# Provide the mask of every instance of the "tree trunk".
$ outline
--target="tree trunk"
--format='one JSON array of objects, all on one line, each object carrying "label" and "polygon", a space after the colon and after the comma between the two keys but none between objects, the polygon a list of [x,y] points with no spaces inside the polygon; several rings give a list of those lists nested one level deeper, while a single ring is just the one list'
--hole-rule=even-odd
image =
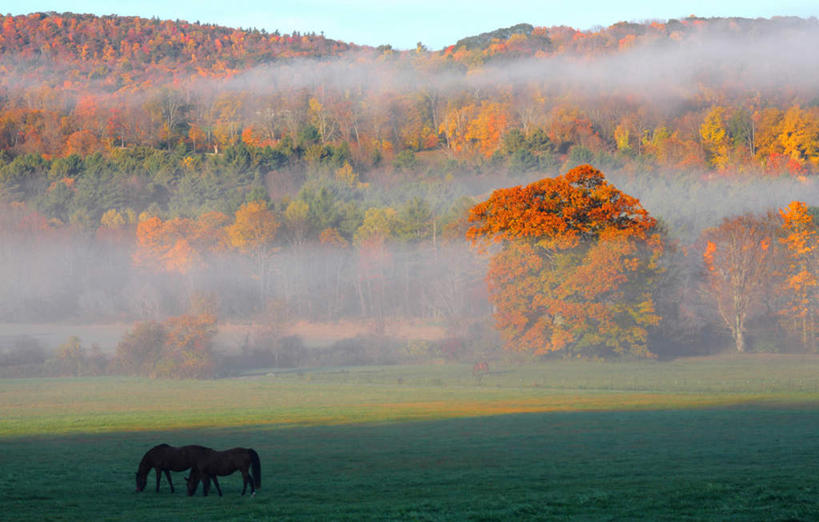
[{"label": "tree trunk", "polygon": [[735,334],[736,348],[739,353],[744,353],[745,349],[744,329],[740,326],[738,326]]}]

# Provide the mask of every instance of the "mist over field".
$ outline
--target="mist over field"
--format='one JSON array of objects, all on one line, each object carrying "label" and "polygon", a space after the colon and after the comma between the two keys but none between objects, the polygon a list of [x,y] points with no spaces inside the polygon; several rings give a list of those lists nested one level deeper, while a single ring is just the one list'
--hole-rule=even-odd
[{"label": "mist over field", "polygon": [[[535,28],[526,24],[464,39],[440,51],[399,51],[342,44],[319,37],[246,33],[248,43],[221,36],[217,50],[199,27],[179,22],[193,54],[182,53],[171,34],[166,48],[132,47],[121,22],[90,17],[81,23],[100,24],[112,45],[97,48],[83,33],[61,47],[31,47],[46,37],[38,33],[28,41],[9,39],[0,61],[8,73],[0,81],[8,108],[0,125],[0,184],[6,232],[0,246],[0,342],[8,353],[36,341],[51,351],[67,341],[30,324],[122,325],[117,330],[206,310],[218,319],[217,350],[245,350],[293,337],[308,345],[341,343],[357,336],[397,340],[382,355],[399,350],[453,358],[444,344],[476,345],[462,360],[502,354],[500,334],[491,327],[501,314],[493,296],[491,255],[473,248],[465,238],[467,210],[498,190],[558,176],[583,163],[599,168],[614,187],[638,199],[667,235],[667,272],[653,299],[664,315],[650,335],[667,356],[719,352],[731,336],[712,312],[719,299],[704,297],[703,232],[743,215],[776,216],[794,200],[819,207],[816,92],[819,87],[819,56],[804,50],[819,47],[816,21],[788,18],[761,20],[691,18],[651,24],[618,24],[586,34],[567,27]],[[772,350],[787,292],[778,291],[752,317],[759,349]],[[237,232],[240,211],[261,200],[270,227],[256,246]],[[76,332],[83,343],[113,354],[118,343],[109,328],[99,334]],[[310,328],[336,324],[338,333],[310,338]],[[91,51],[99,67],[83,70]],[[361,359],[399,362],[401,357]],[[77,70],[63,77],[77,59]]]},{"label": "mist over field", "polygon": [[[391,263],[379,272],[379,288],[373,288],[361,258],[354,250],[310,243],[293,244],[285,240],[270,256],[263,290],[249,259],[236,255],[212,256],[184,275],[154,274],[133,264],[134,246],[100,241],[88,236],[79,242],[53,238],[19,237],[5,239],[0,246],[0,315],[6,324],[0,338],[8,346],[30,333],[31,324],[55,322],[63,336],[38,333],[51,330],[47,326],[33,328],[34,336],[43,338],[47,348],[52,349],[65,341],[72,322],[83,324],[118,324],[121,333],[131,321],[156,320],[185,312],[196,294],[214,296],[225,322],[245,323],[263,309],[262,296],[272,311],[261,322],[277,321],[281,329],[301,318],[315,322],[360,321],[371,330],[374,320],[403,317],[445,324],[462,320],[469,309],[489,315],[483,278],[487,260],[462,238],[428,240],[421,244],[387,244],[386,251]],[[667,226],[670,237],[684,246],[693,243],[705,228],[717,226],[723,218],[748,213],[774,212],[796,199],[819,207],[819,185],[813,180],[802,181],[790,178],[747,179],[743,178],[714,179],[703,185],[695,175],[655,174],[648,183],[644,177],[615,171],[605,173],[614,185],[639,198],[645,208]],[[470,184],[461,183],[448,197],[481,199],[497,188],[536,181],[540,176],[481,178]],[[89,344],[100,343],[105,351],[111,352],[118,340],[109,331],[101,335],[78,326],[75,333]],[[235,350],[243,341],[241,334],[223,338],[223,349]],[[397,206],[416,196],[411,189],[392,201]]]}]

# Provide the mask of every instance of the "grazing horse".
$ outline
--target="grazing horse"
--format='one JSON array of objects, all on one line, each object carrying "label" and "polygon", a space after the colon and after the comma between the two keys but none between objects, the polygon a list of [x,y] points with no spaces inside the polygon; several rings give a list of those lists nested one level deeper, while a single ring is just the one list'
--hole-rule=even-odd
[{"label": "grazing horse", "polygon": [[202,446],[192,445],[180,447],[174,447],[163,443],[152,448],[143,456],[136,473],[136,491],[140,492],[145,489],[147,482],[147,476],[151,469],[156,469],[156,491],[159,491],[161,473],[164,472],[172,493],[175,491],[169,471],[184,471],[192,467],[198,456],[208,449]]},{"label": "grazing horse", "polygon": [[200,454],[192,468],[191,477],[186,477],[188,494],[190,496],[194,495],[200,480],[203,480],[203,495],[207,496],[212,478],[219,495],[223,496],[217,477],[230,475],[237,470],[241,472],[243,479],[243,486],[242,495],[244,495],[249,484],[251,489],[251,496],[255,495],[255,490],[261,486],[261,467],[259,457],[255,450],[247,448],[235,448],[224,451],[209,450]]}]

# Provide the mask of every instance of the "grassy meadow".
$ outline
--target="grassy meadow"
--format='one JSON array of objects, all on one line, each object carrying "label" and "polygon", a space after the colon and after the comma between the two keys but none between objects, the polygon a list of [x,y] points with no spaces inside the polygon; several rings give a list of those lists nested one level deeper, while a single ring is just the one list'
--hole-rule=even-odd
[{"label": "grassy meadow", "polygon": [[[467,365],[443,365],[341,368],[265,373],[239,378],[208,381],[170,381],[104,377],[76,379],[0,379],[0,501],[4,520],[149,519],[489,520],[622,519],[667,520],[819,520],[819,357],[748,356],[657,362],[607,363],[564,361],[517,366],[491,365],[489,374],[477,379]],[[255,498],[242,497],[239,474],[220,480],[225,497],[185,497],[183,473],[173,474],[177,493],[171,495],[164,479],[157,495],[152,473],[145,493],[134,494],[134,473],[143,452],[161,441],[176,445],[199,443],[219,449],[235,446],[255,447],[262,459],[262,487]]]}]

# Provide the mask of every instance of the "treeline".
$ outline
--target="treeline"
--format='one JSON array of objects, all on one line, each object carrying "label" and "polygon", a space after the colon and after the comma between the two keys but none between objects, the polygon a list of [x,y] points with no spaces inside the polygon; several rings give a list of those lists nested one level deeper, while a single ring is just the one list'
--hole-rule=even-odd
[{"label": "treeline", "polygon": [[[287,154],[301,145],[307,161],[320,161],[342,149],[355,171],[368,180],[415,175],[418,168],[440,171],[457,164],[462,170],[525,172],[565,168],[591,161],[598,165],[640,172],[653,168],[777,174],[810,175],[819,168],[819,115],[813,80],[786,69],[769,71],[753,60],[738,65],[730,54],[710,64],[708,48],[752,46],[776,38],[797,49],[804,35],[815,34],[816,20],[788,19],[756,20],[693,18],[661,24],[618,24],[588,34],[564,27],[536,28],[524,24],[462,41],[439,52],[424,50],[358,49],[352,55],[346,47],[317,36],[284,36],[178,22],[81,15],[37,15],[1,18],[0,55],[0,150],[6,151],[5,164],[27,153],[56,158],[99,153],[112,158],[121,149],[185,150],[191,169],[204,151],[219,154],[240,143]],[[645,74],[655,63],[662,73],[624,83],[622,76]],[[308,45],[312,61],[292,60],[300,45]],[[75,79],[66,80],[60,69],[67,69]]]},{"label": "treeline", "polygon": [[637,172],[652,169],[800,176],[814,174],[819,168],[819,108],[813,96],[772,96],[760,105],[756,91],[728,99],[723,93],[691,100],[672,112],[645,102],[630,100],[628,93],[611,92],[596,100],[567,92],[544,99],[537,85],[519,87],[513,97],[502,84],[481,89],[480,94],[469,88],[452,92],[436,92],[420,87],[414,92],[350,92],[327,85],[314,91],[288,87],[268,94],[227,88],[202,94],[195,86],[147,88],[137,100],[87,93],[78,98],[46,87],[30,87],[23,92],[0,91],[0,150],[4,151],[3,164],[29,154],[40,154],[50,159],[99,154],[113,158],[147,148],[156,151],[177,151],[191,156],[187,168],[196,168],[204,152],[219,154],[238,144],[274,151],[267,165],[273,169],[292,155],[318,163],[341,152],[354,168],[373,181],[396,175],[410,176],[418,170],[497,171],[526,172],[592,161],[605,166]]},{"label": "treeline", "polygon": [[244,206],[258,202],[270,211],[282,226],[277,237],[284,245],[318,241],[330,229],[342,242],[353,243],[373,207],[389,207],[395,233],[391,237],[408,241],[454,235],[447,230],[461,217],[471,192],[485,190],[489,180],[470,188],[445,176],[416,181],[396,180],[387,184],[364,183],[352,166],[349,149],[343,146],[321,145],[309,137],[303,137],[297,144],[257,147],[239,143],[229,146],[219,155],[193,154],[182,147],[169,151],[141,148],[114,150],[111,155],[96,154],[49,159],[39,154],[21,154],[0,167],[3,208],[3,231],[11,232],[22,223],[37,222],[44,229],[92,233],[124,225],[134,227],[148,218],[193,221],[210,218],[223,225]]},{"label": "treeline", "polygon": [[[487,306],[481,298],[481,261],[470,254],[463,240],[466,210],[474,203],[459,188],[442,182],[403,187],[401,195],[374,189],[358,182],[347,164],[328,176],[309,179],[294,196],[271,199],[263,188],[239,187],[235,204],[227,197],[213,200],[226,211],[203,209],[201,200],[186,192],[196,213],[172,213],[154,203],[138,208],[95,206],[94,210],[74,210],[67,221],[51,218],[20,202],[0,205],[0,272],[10,275],[1,281],[0,311],[8,320],[21,321],[156,318],[185,313],[192,296],[203,293],[216,296],[222,318],[254,317],[271,312],[278,322],[297,319],[336,320],[345,317],[370,318],[380,325],[389,317],[449,320],[472,316]],[[59,183],[72,201],[84,187],[92,193],[81,200],[95,202],[103,191],[114,190],[118,179],[126,190],[131,177],[110,176],[107,183]]]},{"label": "treeline", "polygon": [[403,51],[384,45],[375,48],[336,41],[314,33],[281,34],[278,30],[269,33],[263,29],[243,29],[179,20],[48,12],[14,16],[0,14],[0,53],[18,58],[24,67],[42,67],[49,59],[75,71],[68,79],[106,78],[110,89],[138,83],[159,73],[213,75],[232,74],[252,66],[280,59],[309,56],[324,57],[354,52],[371,57],[416,58],[420,55],[433,61],[437,57],[447,58],[464,67],[474,67],[491,60],[520,58],[524,56],[577,55],[596,55],[621,51],[644,44],[675,44],[707,34],[740,35],[762,38],[783,30],[801,30],[815,28],[815,21],[791,17],[761,19],[689,17],[644,23],[622,22],[585,31],[565,26],[535,27],[529,24],[521,24],[465,38],[439,51],[432,51],[423,46]]},{"label": "treeline", "polygon": [[[145,209],[108,208],[95,223],[51,220],[23,203],[5,204],[0,212],[0,271],[4,274],[0,302],[2,317],[15,321],[93,320],[154,321],[187,313],[192,301],[204,295],[214,302],[214,314],[223,320],[252,319],[276,326],[299,320],[330,321],[345,319],[369,321],[374,332],[381,332],[389,319],[432,321],[444,325],[452,338],[462,338],[483,324],[491,310],[484,279],[487,272],[486,258],[470,249],[464,238],[468,212],[480,199],[454,198],[451,184],[429,185],[425,196],[414,196],[410,187],[404,187],[404,197],[387,201],[349,177],[347,169],[339,167],[337,176],[311,179],[294,197],[273,199],[249,190],[233,212],[209,211],[190,217]],[[706,230],[697,229],[692,237],[680,236],[658,222],[664,241],[652,260],[652,285],[635,285],[636,296],[650,288],[656,291],[643,341],[649,352],[664,356],[706,352],[730,342],[732,332],[742,332],[742,350],[803,350],[811,344],[796,331],[811,331],[812,326],[794,326],[816,312],[816,208],[783,204],[769,214],[713,214]],[[762,255],[750,277],[737,291],[752,290],[753,305],[744,306],[741,326],[727,322],[732,313],[714,308],[729,302],[734,270],[744,275],[745,266],[729,266],[750,252]],[[554,280],[583,286],[589,277],[572,265],[575,253],[569,251]],[[605,262],[609,268],[629,263]],[[598,291],[610,295],[605,284]],[[576,280],[567,276],[579,270]],[[740,248],[724,253],[722,248]],[[742,239],[752,232],[753,240]]]},{"label": "treeline", "polygon": [[[213,315],[223,320],[249,317],[278,326],[297,319],[331,321],[346,318],[369,321],[377,334],[390,318],[442,322],[453,340],[432,350],[479,344],[492,308],[486,286],[487,259],[472,252],[464,239],[468,212],[495,188],[553,176],[588,162],[617,175],[618,188],[656,202],[650,209],[664,238],[661,269],[652,274],[652,307],[629,309],[645,319],[637,336],[643,351],[665,357],[711,350],[732,343],[744,350],[812,351],[816,304],[815,208],[785,206],[796,198],[813,205],[819,161],[819,103],[810,74],[776,75],[748,63],[698,61],[717,38],[741,48],[762,40],[815,33],[816,20],[688,19],[664,23],[620,24],[590,32],[521,25],[465,39],[441,51],[355,48],[314,35],[283,35],[158,20],[50,14],[0,18],[0,275],[0,317],[19,322],[68,319],[139,320],[167,337],[174,328],[165,318],[186,316],[200,295],[214,302]],[[764,230],[741,253],[758,252],[753,281],[759,282],[739,324],[730,321],[731,269],[733,230]],[[775,179],[792,181],[786,200],[766,188],[743,193],[735,188]],[[665,73],[621,82],[623,76],[663,65]],[[383,360],[346,345],[356,362]],[[65,356],[96,362],[96,355],[69,348]],[[580,265],[567,267],[576,284],[586,279]],[[276,360],[300,360],[296,348]],[[733,207],[740,198],[754,206]],[[561,252],[568,261],[578,252]]]},{"label": "treeline", "polygon": [[[193,153],[181,145],[169,151],[144,147],[117,148],[108,153],[49,158],[37,152],[13,156],[0,150],[0,198],[8,215],[0,217],[7,231],[16,227],[10,208],[25,209],[33,219],[54,230],[69,229],[91,234],[119,222],[135,227],[141,214],[169,219],[182,218],[194,219],[214,211],[230,217],[244,204],[261,198],[279,215],[279,238],[294,243],[318,240],[322,231],[331,227],[350,244],[369,207],[392,208],[403,219],[428,219],[425,235],[444,234],[472,199],[499,185],[558,174],[593,156],[571,154],[561,164],[549,150],[548,137],[537,131],[527,136],[516,130],[503,135],[502,161],[480,170],[455,161],[436,166],[425,164],[413,153],[406,151],[378,171],[359,171],[348,146],[321,145],[313,132],[299,136],[297,141],[259,147],[240,142],[226,147],[220,154]],[[691,242],[702,230],[728,214],[788,203],[795,193],[815,190],[809,178],[739,177],[717,178],[699,173],[659,172],[652,174],[615,169],[619,185],[649,203],[651,210],[665,221],[673,237]],[[297,209],[307,206],[307,215],[296,224]],[[398,226],[399,230],[418,228],[418,224]],[[411,212],[422,212],[421,218],[409,218]],[[290,219],[284,215],[290,206]],[[411,211],[410,205],[423,207]]]}]

